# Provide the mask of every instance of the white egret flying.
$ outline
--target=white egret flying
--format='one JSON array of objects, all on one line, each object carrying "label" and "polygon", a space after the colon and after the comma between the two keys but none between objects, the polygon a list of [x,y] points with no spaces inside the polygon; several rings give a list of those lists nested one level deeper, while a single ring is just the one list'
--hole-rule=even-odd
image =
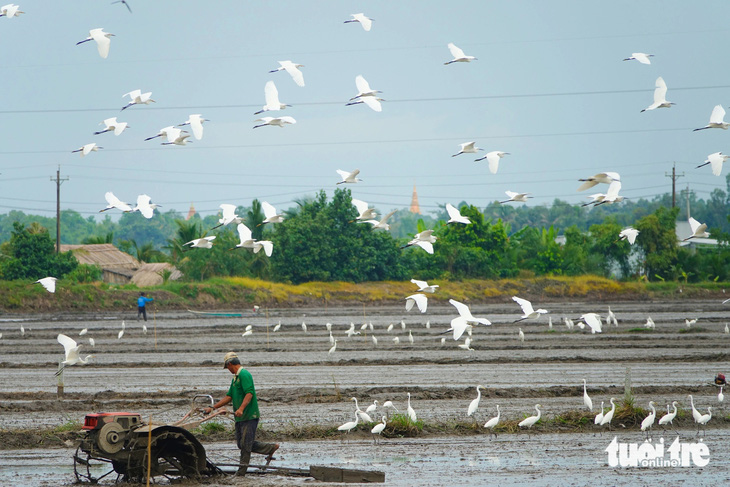
[{"label": "white egret flying", "polygon": [[443,64],[446,65],[457,62],[470,62],[473,60],[477,60],[477,58],[473,56],[469,56],[465,55],[464,51],[452,43],[449,43],[447,46],[450,52],[453,57],[453,59]]},{"label": "white egret flying", "polygon": [[191,127],[194,136],[196,140],[201,140],[203,136],[204,128],[203,123],[210,120],[203,118],[201,114],[191,114],[186,122],[178,125],[179,127],[188,125]]},{"label": "white egret flying", "polygon": [[527,202],[527,199],[532,198],[532,196],[528,196],[532,193],[521,193],[513,192],[508,190],[504,192],[509,198],[508,200],[500,201],[501,204],[512,202]]},{"label": "white egret flying", "polygon": [[139,104],[143,104],[148,105],[156,101],[151,98],[151,92],[142,93],[141,90],[137,89],[129,92],[123,95],[123,97],[129,96],[131,100],[121,109],[122,111],[134,105]]},{"label": "white egret flying", "polygon": [[253,114],[257,115],[267,111],[277,111],[285,109],[287,107],[291,107],[291,105],[284,104],[280,102],[277,89],[274,82],[270,80],[266,83],[265,88],[265,104],[261,109]]},{"label": "white egret flying", "polygon": [[726,123],[724,120],[725,112],[724,108],[720,105],[716,105],[713,109],[711,114],[709,123],[705,126],[700,128],[695,129],[692,131],[696,131],[713,128],[718,128],[726,130],[730,127],[730,123]]},{"label": "white egret flying", "polygon": [[643,64],[651,64],[651,62],[649,58],[654,56],[653,54],[649,54],[638,52],[636,53],[632,53],[630,57],[623,59],[623,61],[626,61],[635,60]]},{"label": "white egret flying", "polygon": [[57,278],[49,276],[38,280],[33,283],[38,283],[42,285],[49,293],[55,293],[56,285]]},{"label": "white egret flying", "polygon": [[690,217],[688,221],[692,232],[694,232],[690,236],[682,240],[686,241],[693,238],[706,238],[711,234],[706,231],[708,225],[705,223],[700,224],[698,221],[691,217]]},{"label": "white egret flying", "polygon": [[219,207],[221,208],[222,212],[221,218],[218,220],[218,224],[213,229],[230,224],[230,223],[239,224],[243,222],[243,219],[236,214],[237,206],[230,204],[221,204]]},{"label": "white egret flying", "polygon": [[476,153],[479,151],[483,151],[484,149],[479,148],[475,146],[475,141],[471,141],[463,143],[459,144],[461,149],[457,153],[452,155],[453,158],[461,154],[468,153]]},{"label": "white egret flying", "polygon": [[528,319],[538,319],[542,313],[547,315],[548,311],[544,309],[540,309],[534,310],[531,302],[525,299],[514,296],[511,298],[522,308],[523,316],[513,322],[516,323]]},{"label": "white egret flying", "polygon": [[74,153],[79,152],[82,158],[92,152],[96,152],[101,149],[103,149],[104,148],[96,145],[98,144],[94,143],[90,143],[84,145],[78,149],[77,149],[71,152]]},{"label": "white egret flying", "polygon": [[361,24],[362,28],[366,31],[370,31],[371,29],[373,19],[367,17],[362,13],[358,13],[356,14],[351,14],[352,19],[342,22],[345,23],[352,23],[356,22]]},{"label": "white egret flying", "polygon": [[390,229],[390,225],[386,222],[396,213],[397,210],[393,210],[384,216],[379,220],[372,219],[363,221],[365,223],[369,223],[373,225],[373,229],[383,229],[387,231]]},{"label": "white egret flying", "polygon": [[627,240],[632,245],[634,244],[637,237],[640,232],[632,227],[627,227],[622,230],[619,234],[619,240]]},{"label": "white egret flying", "polygon": [[162,206],[151,202],[151,197],[145,194],[137,196],[137,203],[132,211],[139,211],[146,219],[150,219],[153,217],[154,209],[161,207]]},{"label": "white egret flying", "polygon": [[620,181],[620,177],[619,173],[613,172],[602,172],[604,173],[599,173],[586,179],[579,179],[579,181],[584,183],[578,187],[577,191],[583,191],[601,183],[605,184],[609,184],[615,181]]},{"label": "white egret flying", "polygon": [[206,236],[208,237],[197,238],[182,245],[184,246],[189,245],[193,248],[198,248],[211,249],[213,245],[213,240],[215,240],[217,236]]},{"label": "white egret flying", "polygon": [[368,207],[368,203],[358,199],[352,198],[351,200],[354,206],[356,207],[359,214],[356,218],[357,221],[364,220],[372,219],[377,216],[377,212],[373,209]]},{"label": "white egret flying", "polygon": [[418,293],[419,294],[414,294],[407,297],[405,307],[406,311],[410,311],[413,307],[415,303],[421,312],[421,313],[425,313],[427,309],[427,305],[428,299],[426,295]]},{"label": "white egret flying", "polygon": [[654,98],[654,102],[646,108],[641,110],[642,113],[648,110],[653,110],[659,108],[669,108],[676,103],[666,101],[667,86],[662,77],[658,77],[655,84]]},{"label": "white egret flying", "polygon": [[123,202],[116,197],[112,192],[105,192],[105,198],[108,204],[104,209],[99,211],[102,212],[112,209],[116,208],[124,212],[132,212],[132,207],[127,203]]},{"label": "white egret flying", "polygon": [[471,224],[472,222],[468,217],[462,216],[459,210],[449,203],[447,203],[445,207],[449,217],[447,224],[454,223]]},{"label": "white egret flying", "polygon": [[79,350],[82,345],[78,345],[76,341],[69,337],[63,334],[59,334],[57,337],[57,341],[64,347],[65,357],[64,361],[62,361],[62,366],[55,375],[57,376],[61,374],[65,367],[80,364],[82,365],[87,364],[90,358],[94,357],[94,355],[88,355],[83,359],[79,354]]},{"label": "white egret flying", "polygon": [[7,4],[7,5],[0,7],[0,17],[5,17],[10,18],[17,17],[21,14],[24,14],[25,12],[19,10],[20,6],[13,4]]},{"label": "white egret flying", "polygon": [[156,135],[145,138],[144,140],[147,141],[154,139],[158,137],[163,137],[166,141],[171,142],[179,138],[184,131],[183,130],[173,126],[168,126],[159,130]]},{"label": "white egret flying", "polygon": [[115,35],[113,34],[104,32],[102,28],[96,28],[89,31],[89,37],[83,40],[76,43],[78,45],[92,40],[96,42],[99,55],[103,58],[106,59],[108,56],[110,48],[110,37]]},{"label": "white egret flying", "polygon": [[300,87],[304,87],[305,85],[303,74],[299,68],[304,67],[303,65],[294,63],[289,60],[279,61],[280,68],[275,69],[268,72],[273,73],[280,71],[286,71],[292,78],[295,83]]},{"label": "white egret flying", "polygon": [[239,223],[237,226],[240,242],[235,246],[238,248],[247,248],[252,249],[254,253],[258,253],[262,248],[267,256],[270,257],[273,251],[273,243],[270,241],[261,241],[253,239],[251,230],[243,223]]},{"label": "white egret flying", "polygon": [[276,126],[282,128],[288,124],[297,124],[296,120],[292,116],[272,117],[267,116],[254,120],[264,122],[253,127],[253,129],[265,126]]},{"label": "white egret flying", "polygon": [[94,135],[97,135],[112,131],[113,131],[116,136],[119,136],[128,126],[128,122],[118,122],[116,117],[112,117],[106,119],[99,124],[105,124],[105,129],[100,131],[94,132]]},{"label": "white egret flying", "polygon": [[363,181],[357,177],[361,170],[357,169],[351,172],[348,172],[343,170],[337,169],[336,171],[340,176],[343,179],[336,184],[355,183]]},{"label": "white egret flying", "polygon": [[702,164],[695,167],[699,168],[704,166],[710,164],[712,172],[715,176],[720,176],[722,172],[723,163],[727,161],[730,156],[726,155],[721,152],[717,152],[707,156],[707,160]]},{"label": "white egret flying", "polygon": [[498,170],[500,160],[506,155],[510,155],[511,154],[506,152],[500,151],[491,151],[484,156],[475,160],[475,163],[486,159],[488,163],[489,169],[492,174],[496,174]]},{"label": "white egret flying", "polygon": [[261,206],[264,213],[265,218],[258,226],[264,225],[270,223],[280,223],[284,221],[284,218],[282,214],[278,214],[274,206],[269,203],[265,201],[261,201]]},{"label": "white egret flying", "polygon": [[401,248],[409,247],[414,245],[420,247],[430,254],[433,254],[433,244],[437,239],[437,237],[433,236],[433,230],[426,230],[414,235],[414,238]]},{"label": "white egret flying", "polygon": [[436,289],[439,288],[439,285],[429,285],[427,281],[423,281],[412,279],[409,281],[414,284],[418,287],[418,292],[431,293],[435,293]]},{"label": "white egret flying", "polygon": [[366,96],[355,99],[358,101],[352,101],[348,102],[345,106],[351,106],[359,104],[364,104],[371,108],[374,111],[378,112],[382,112],[382,106],[381,102],[386,100],[379,97]]},{"label": "white egret flying", "polygon": [[457,310],[460,316],[451,320],[451,328],[446,332],[453,331],[454,340],[458,340],[466,330],[468,325],[476,325],[480,324],[487,325],[491,325],[491,322],[485,318],[477,318],[473,316],[468,306],[460,302],[450,299],[449,303],[453,305]]}]

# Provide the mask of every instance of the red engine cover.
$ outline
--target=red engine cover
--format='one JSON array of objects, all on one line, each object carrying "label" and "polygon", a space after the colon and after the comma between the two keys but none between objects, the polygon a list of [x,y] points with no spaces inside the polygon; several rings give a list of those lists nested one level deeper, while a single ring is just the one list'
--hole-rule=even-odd
[{"label": "red engine cover", "polygon": [[121,412],[111,412],[107,413],[101,412],[103,413],[93,413],[85,415],[84,424],[81,430],[92,430],[101,428],[105,424],[109,422],[115,421],[120,417],[130,418],[131,417],[135,417],[140,418],[135,422],[141,422],[141,415],[137,413]]}]

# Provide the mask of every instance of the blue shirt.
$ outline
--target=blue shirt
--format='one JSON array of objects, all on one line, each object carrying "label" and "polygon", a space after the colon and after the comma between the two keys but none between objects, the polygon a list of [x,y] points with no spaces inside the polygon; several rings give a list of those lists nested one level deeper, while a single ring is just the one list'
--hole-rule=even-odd
[{"label": "blue shirt", "polygon": [[154,300],[153,298],[149,298],[142,296],[141,295],[138,299],[138,307],[145,307],[146,303]]}]

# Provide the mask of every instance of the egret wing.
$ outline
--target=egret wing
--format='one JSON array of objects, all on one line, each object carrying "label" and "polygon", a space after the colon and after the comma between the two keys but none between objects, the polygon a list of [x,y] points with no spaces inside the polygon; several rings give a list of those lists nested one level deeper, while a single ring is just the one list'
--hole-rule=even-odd
[{"label": "egret wing", "polygon": [[279,110],[281,105],[279,99],[278,95],[278,91],[275,85],[274,81],[268,81],[265,86],[265,99],[268,110]]},{"label": "egret wing", "polygon": [[446,209],[450,219],[457,219],[461,218],[461,215],[459,211],[454,206],[449,203],[446,204]]},{"label": "egret wing", "polygon": [[414,279],[411,279],[410,282],[411,282],[417,286],[418,286],[419,289],[422,289],[428,286],[428,284],[426,281],[422,281]]},{"label": "egret wing", "polygon": [[77,347],[77,342],[71,338],[63,334],[59,334],[57,337],[57,341],[63,346],[65,351],[65,355],[68,357],[72,350]]},{"label": "egret wing", "polygon": [[434,253],[432,243],[427,241],[423,241],[419,240],[413,245],[416,245],[420,247],[426,251],[427,253],[432,254]]},{"label": "egret wing", "polygon": [[714,123],[719,124],[723,123],[724,117],[726,112],[725,112],[724,108],[720,105],[716,105],[713,110],[710,119],[710,124]]},{"label": "egret wing", "polygon": [[512,298],[515,302],[519,304],[523,312],[523,314],[528,315],[533,313],[534,311],[531,302],[522,298],[516,297],[518,296],[513,296]]},{"label": "egret wing", "polygon": [[252,240],[252,233],[250,229],[244,224],[243,223],[239,223],[237,227],[237,229],[241,243],[251,240]]},{"label": "egret wing", "polygon": [[666,100],[667,86],[662,77],[658,77],[656,81],[656,88],[654,92],[654,102],[658,104],[664,103]]},{"label": "egret wing", "polygon": [[372,91],[370,88],[369,84],[364,78],[362,75],[358,75],[355,80],[356,86],[359,92],[359,94],[368,93]]},{"label": "egret wing", "polygon": [[710,161],[712,173],[716,176],[721,176],[722,168],[725,157],[722,153],[718,152],[712,154],[708,157],[709,163]]},{"label": "egret wing", "polygon": [[376,112],[382,112],[382,105],[379,100],[374,97],[370,96],[363,96],[365,97],[361,97],[361,101],[366,105]]},{"label": "egret wing", "polygon": [[276,209],[272,205],[265,201],[262,201],[261,204],[266,219],[272,218],[272,217],[276,216]]},{"label": "egret wing", "polygon": [[301,87],[304,87],[305,85],[303,74],[292,62],[288,62],[282,65],[283,67],[290,75],[296,84]]},{"label": "egret wing", "polygon": [[364,214],[368,209],[368,204],[364,201],[353,198],[351,200],[353,204],[357,209],[360,215]]},{"label": "egret wing", "polygon": [[498,154],[495,152],[490,152],[487,156],[487,160],[489,165],[489,169],[492,174],[496,174],[498,170],[500,158]]},{"label": "egret wing", "polygon": [[456,59],[465,57],[465,55],[464,51],[452,43],[448,43],[448,47],[453,57]]}]

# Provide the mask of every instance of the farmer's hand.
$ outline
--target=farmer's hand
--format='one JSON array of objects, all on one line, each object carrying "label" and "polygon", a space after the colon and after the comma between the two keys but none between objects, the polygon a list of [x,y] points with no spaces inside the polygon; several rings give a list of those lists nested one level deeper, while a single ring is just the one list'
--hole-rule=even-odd
[{"label": "farmer's hand", "polygon": [[234,414],[235,414],[236,417],[241,417],[243,414],[243,410],[241,409],[237,409]]},{"label": "farmer's hand", "polygon": [[206,407],[202,409],[205,414],[210,414],[213,410],[213,408],[209,407]]}]

